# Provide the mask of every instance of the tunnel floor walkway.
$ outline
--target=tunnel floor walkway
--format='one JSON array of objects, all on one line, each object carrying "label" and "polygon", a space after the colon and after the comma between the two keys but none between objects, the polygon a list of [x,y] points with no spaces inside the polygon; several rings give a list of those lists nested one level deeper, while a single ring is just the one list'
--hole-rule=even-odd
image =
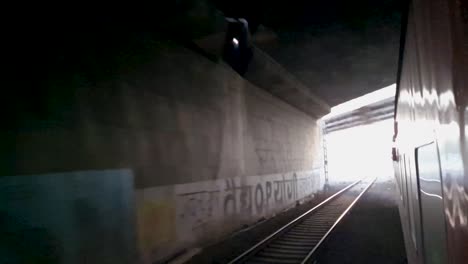
[{"label": "tunnel floor walkway", "polygon": [[[406,263],[406,256],[397,205],[395,187],[393,181],[383,183],[375,183],[363,196],[330,235],[319,251],[316,263]],[[327,193],[296,207],[241,231],[220,242],[204,248],[201,252],[193,256],[187,263],[227,263],[246,250],[276,230],[325,199],[330,193]],[[341,188],[334,188],[330,194],[335,192]],[[173,263],[181,263],[177,261]]]},{"label": "tunnel floor walkway", "polygon": [[358,201],[356,205],[330,235],[327,241],[323,246],[318,256],[317,263],[379,263],[383,264],[387,263],[398,264],[406,263],[406,255],[397,202],[397,197],[394,182],[387,182],[385,183],[375,183],[363,197]]}]

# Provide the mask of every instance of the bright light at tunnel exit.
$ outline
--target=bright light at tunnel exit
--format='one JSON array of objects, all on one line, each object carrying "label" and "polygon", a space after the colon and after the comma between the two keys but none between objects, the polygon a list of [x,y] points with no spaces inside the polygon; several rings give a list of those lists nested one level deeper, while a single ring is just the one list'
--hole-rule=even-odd
[{"label": "bright light at tunnel exit", "polygon": [[[353,127],[333,132],[326,135],[328,167],[328,177],[331,184],[342,182],[348,182],[369,177],[378,177],[379,181],[393,180],[393,167],[390,153],[391,153],[393,129],[393,119],[385,120],[365,125]],[[344,103],[332,108],[331,113],[323,118],[325,119],[354,110],[379,101],[394,97],[395,93],[396,85],[394,84]]]}]

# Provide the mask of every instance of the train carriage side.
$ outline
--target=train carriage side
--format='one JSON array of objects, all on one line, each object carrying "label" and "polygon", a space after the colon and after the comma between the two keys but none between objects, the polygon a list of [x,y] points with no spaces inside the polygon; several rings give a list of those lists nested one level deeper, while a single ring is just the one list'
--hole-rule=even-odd
[{"label": "train carriage side", "polygon": [[406,19],[404,19],[397,88],[395,115],[395,129],[393,157],[399,201],[399,207],[408,259],[408,263],[468,263],[468,163],[467,130],[468,110],[467,105],[468,85],[468,50],[467,1],[447,0],[414,0],[409,3]]}]

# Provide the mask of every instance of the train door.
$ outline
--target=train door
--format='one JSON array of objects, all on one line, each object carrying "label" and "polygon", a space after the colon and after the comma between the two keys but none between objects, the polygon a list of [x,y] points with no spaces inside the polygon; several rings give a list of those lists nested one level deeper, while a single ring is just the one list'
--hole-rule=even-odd
[{"label": "train door", "polygon": [[398,163],[398,167],[400,179],[399,184],[399,193],[401,202],[403,205],[404,197],[403,193],[404,189],[403,188],[405,179],[403,167],[401,160]]},{"label": "train door", "polygon": [[420,205],[423,252],[424,263],[447,263],[446,239],[445,218],[444,214],[443,197],[440,162],[438,150],[435,141],[431,143],[418,147],[415,152],[416,168],[418,183]]},{"label": "train door", "polygon": [[415,162],[412,155],[404,155],[403,162],[404,160],[403,167],[404,166],[403,170],[406,178],[405,183],[405,195],[404,204],[406,204],[407,224],[407,239],[409,243],[407,246],[411,246],[412,247],[411,251],[415,253],[415,257],[419,256],[422,251],[422,240],[420,222],[421,217],[420,214],[420,209],[418,187],[416,173]]},{"label": "train door", "polygon": [[417,213],[419,205],[417,202],[418,200],[418,190],[416,182],[417,182],[414,176],[414,172],[413,162],[409,156],[405,158],[405,171],[407,175],[407,202],[406,200],[407,206],[409,225],[409,231],[412,245],[417,254],[419,254],[420,239],[419,238],[418,225],[419,221],[417,221],[419,215]]}]

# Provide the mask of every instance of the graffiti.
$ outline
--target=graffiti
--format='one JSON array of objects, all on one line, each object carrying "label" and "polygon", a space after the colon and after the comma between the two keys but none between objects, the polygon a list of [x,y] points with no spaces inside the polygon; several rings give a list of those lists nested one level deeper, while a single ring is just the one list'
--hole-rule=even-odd
[{"label": "graffiti", "polygon": [[295,203],[296,201],[314,193],[320,188],[318,182],[313,181],[318,176],[311,172],[303,172],[295,173],[232,178],[206,182],[194,183],[180,185],[176,192],[177,207],[177,226],[184,226],[179,233],[183,238],[187,234],[191,234],[188,239],[195,237],[203,232],[208,227],[214,226],[218,223],[234,219],[245,220],[253,219],[275,213],[280,210]]},{"label": "graffiti", "polygon": [[[230,211],[233,215],[236,211],[237,205],[236,200],[237,202],[236,195],[236,191],[234,179],[233,178],[225,181],[226,185],[225,190],[226,193],[224,199],[224,215],[229,215]],[[229,210],[229,204],[231,204],[231,210]]]},{"label": "graffiti", "polygon": [[282,186],[281,181],[273,181],[275,189],[274,191],[275,203],[283,203],[283,185]]},{"label": "graffiti", "polygon": [[271,199],[272,191],[272,186],[271,182],[266,182],[266,205],[268,208],[270,197]]},{"label": "graffiti", "polygon": [[[160,247],[159,251],[167,249],[160,243],[166,242],[165,247],[169,247],[168,242],[172,241],[176,244],[188,244],[237,229],[243,223],[252,223],[263,217],[267,217],[295,204],[299,200],[314,194],[322,188],[323,184],[318,169],[313,171],[297,172],[258,176],[240,177],[151,188],[140,190],[139,199],[145,200],[136,202],[148,206],[148,199],[158,204],[158,207],[142,208],[145,214],[139,216],[146,227],[144,232],[140,232],[143,240],[143,251],[151,251],[151,247]],[[164,207],[156,201],[161,201],[169,207]],[[175,227],[175,233],[168,232]],[[171,215],[166,214],[170,212],[167,208],[171,208]]]},{"label": "graffiti", "polygon": [[230,216],[238,214],[250,216],[260,214],[268,210],[270,205],[280,205],[290,203],[307,195],[312,193],[312,187],[308,178],[298,179],[295,172],[290,179],[286,179],[284,175],[281,175],[281,178],[276,180],[265,180],[252,185],[248,184],[244,185],[238,184],[234,178],[225,180],[223,207],[224,216]]},{"label": "graffiti", "polygon": [[251,215],[252,213],[252,186],[243,186],[239,189],[241,190],[240,197],[241,202],[240,207],[240,213],[243,215]]},{"label": "graffiti", "polygon": [[177,217],[178,221],[183,223],[183,226],[179,226],[183,232],[188,232],[197,234],[205,232],[209,224],[205,219],[211,219],[218,214],[216,205],[218,204],[220,191],[216,190],[210,191],[202,191],[185,193],[177,195],[177,201],[176,205],[177,211]]},{"label": "graffiti", "polygon": [[263,189],[261,184],[257,184],[255,190],[255,201],[256,211],[260,213],[262,213],[263,209],[263,199],[264,201],[263,194]]}]

